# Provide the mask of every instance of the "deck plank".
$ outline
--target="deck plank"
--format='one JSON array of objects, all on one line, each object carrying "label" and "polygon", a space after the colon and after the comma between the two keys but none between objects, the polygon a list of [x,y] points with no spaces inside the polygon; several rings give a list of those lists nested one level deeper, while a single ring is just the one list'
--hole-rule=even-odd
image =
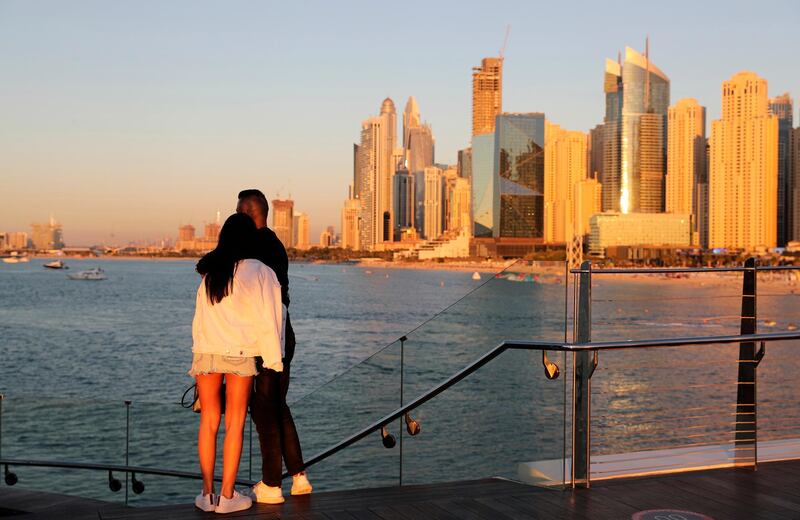
[{"label": "deck plank", "polygon": [[[316,493],[298,497],[288,497],[283,505],[258,504],[249,510],[227,515],[238,520],[252,519],[321,520],[393,520],[421,518],[435,520],[476,520],[567,519],[571,520],[628,519],[637,511],[660,508],[672,508],[700,512],[717,519],[764,519],[787,520],[800,518],[800,460],[761,464],[757,471],[725,469],[595,482],[591,489],[559,490],[538,488],[502,479],[487,479],[474,481]],[[0,486],[0,510],[30,512],[19,517],[34,520],[62,515],[68,510],[70,518],[83,519],[134,520],[156,518],[171,520],[190,520],[211,518],[188,504],[140,508],[126,508],[117,504]]]}]

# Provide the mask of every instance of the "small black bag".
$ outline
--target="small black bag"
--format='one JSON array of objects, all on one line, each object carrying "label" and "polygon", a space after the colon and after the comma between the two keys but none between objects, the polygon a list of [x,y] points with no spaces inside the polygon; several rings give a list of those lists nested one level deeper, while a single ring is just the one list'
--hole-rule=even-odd
[{"label": "small black bag", "polygon": [[[195,383],[185,391],[181,399],[181,406],[185,408],[191,408],[196,413],[201,413],[201,407],[199,399],[199,395],[197,389],[197,384]],[[226,396],[226,385],[223,383],[220,390],[220,408],[221,414],[225,414]],[[193,399],[191,403],[186,403],[186,395],[193,390]]]}]

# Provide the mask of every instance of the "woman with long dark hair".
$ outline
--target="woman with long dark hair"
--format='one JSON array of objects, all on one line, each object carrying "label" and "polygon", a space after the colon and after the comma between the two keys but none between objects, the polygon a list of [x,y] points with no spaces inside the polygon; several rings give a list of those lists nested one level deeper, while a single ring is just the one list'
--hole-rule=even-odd
[{"label": "woman with long dark hair", "polygon": [[[202,510],[223,513],[245,510],[253,504],[251,498],[239,494],[234,488],[242,449],[243,431],[252,384],[252,377],[257,374],[255,356],[262,356],[264,368],[282,372],[283,327],[284,313],[281,301],[281,288],[274,271],[254,258],[253,248],[256,238],[256,225],[246,214],[233,214],[226,220],[221,230],[217,247],[198,262],[197,270],[203,277],[197,292],[195,316],[193,322],[193,361],[189,375],[196,377],[201,413],[198,440],[198,452],[203,482],[202,493],[195,498],[195,505]],[[225,435],[223,453],[223,477],[219,495],[215,495],[214,476],[217,436],[221,415],[223,379],[225,383]]]}]

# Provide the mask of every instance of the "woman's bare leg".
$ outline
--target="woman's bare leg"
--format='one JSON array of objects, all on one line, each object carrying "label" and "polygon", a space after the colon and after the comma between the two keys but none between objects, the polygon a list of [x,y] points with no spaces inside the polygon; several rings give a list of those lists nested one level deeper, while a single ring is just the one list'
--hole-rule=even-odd
[{"label": "woman's bare leg", "polygon": [[198,435],[198,452],[201,471],[203,479],[203,494],[214,493],[214,471],[216,451],[216,442],[220,419],[220,394],[223,374],[205,374],[196,376],[197,387],[201,408],[200,425]]},{"label": "woman's bare leg", "polygon": [[244,426],[247,414],[247,407],[252,388],[252,376],[238,376],[231,374],[225,374],[226,388],[225,435],[223,453],[223,477],[221,489],[221,495],[231,499],[241,456]]}]

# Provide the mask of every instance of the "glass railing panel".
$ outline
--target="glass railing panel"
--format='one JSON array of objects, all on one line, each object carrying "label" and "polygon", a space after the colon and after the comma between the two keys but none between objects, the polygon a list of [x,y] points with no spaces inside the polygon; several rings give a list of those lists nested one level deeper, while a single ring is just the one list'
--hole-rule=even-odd
[{"label": "glass railing panel", "polygon": [[[765,354],[758,366],[757,375],[758,461],[763,462],[793,458],[800,458],[800,388],[795,382],[800,371],[800,340],[766,343]],[[788,271],[758,271],[758,331],[766,333],[773,332],[797,332],[800,325],[800,270]]]},{"label": "glass railing panel", "polygon": [[[648,472],[729,464],[752,465],[756,452],[745,441],[754,435],[751,418],[736,415],[739,362],[739,345],[706,345],[664,349],[624,350],[601,353],[599,366],[593,378],[593,478],[623,473]],[[661,274],[609,275],[597,274],[593,277],[592,340],[644,339],[739,334],[741,325],[743,272],[706,272],[695,274]],[[791,330],[798,319],[792,293],[768,282],[775,274],[759,272],[757,331]],[[797,363],[776,344],[775,366],[766,369],[763,361],[759,371],[759,386],[763,385],[765,372],[769,370],[768,385],[780,379],[780,370]],[[769,402],[762,388],[758,390],[759,415],[775,411],[778,402],[791,402],[790,388],[768,391],[776,401]],[[770,418],[777,428],[780,421],[789,426],[793,420]],[[770,430],[768,435],[776,436],[779,430]]]},{"label": "glass railing panel", "polygon": [[[592,478],[597,479],[631,475],[647,474],[753,462],[752,442],[754,428],[736,415],[737,395],[738,345],[704,345],[666,348],[630,349],[600,353],[598,366],[592,378]],[[740,432],[751,442],[747,450],[734,445],[738,421]]]},{"label": "glass railing panel", "polygon": [[[341,374],[311,393],[290,404],[300,438],[305,459],[310,458],[358,431],[399,407],[400,369],[399,347],[393,343]],[[384,448],[379,433],[374,433],[366,439],[332,456],[309,469],[310,478],[316,490],[323,490],[394,485],[398,483],[399,456],[396,451]]]},{"label": "glass railing panel", "polygon": [[[124,463],[126,415],[124,402],[88,401],[50,396],[26,397],[5,394],[2,404],[2,458],[32,460],[52,460],[89,463]],[[70,494],[111,501],[120,501],[120,495],[109,492],[106,473],[35,467],[11,467],[18,478],[17,487],[31,489],[45,489],[52,492]]]},{"label": "glass railing panel", "polygon": [[565,396],[566,371],[559,354],[557,361],[564,373],[556,380],[545,379],[539,351],[507,351],[462,381],[410,413],[410,418],[420,426],[419,434],[412,435],[405,423],[393,425],[393,431],[400,433],[403,460],[402,469],[403,484],[417,484],[502,477],[531,484],[561,487],[569,471],[567,461],[569,445],[565,442],[567,410]]},{"label": "glass railing panel", "polygon": [[[411,437],[404,423],[397,427],[403,438],[403,483],[423,483],[502,476],[533,483],[564,483],[565,383],[569,377],[564,354],[550,353],[551,360],[560,366],[562,376],[551,381],[545,377],[541,351],[507,351],[459,383],[411,413],[411,417],[422,425],[422,433]],[[564,262],[516,262],[496,276],[475,281],[476,287],[469,297],[455,303],[427,323],[408,334],[403,346],[404,401],[408,402],[445,380],[506,340],[564,341],[568,290]]]},{"label": "glass railing panel", "polygon": [[564,341],[567,327],[566,304],[569,293],[566,284],[567,277],[564,262],[534,262],[518,261],[509,264],[500,274],[480,273],[480,280],[472,280],[472,273],[459,273],[474,286],[467,296],[454,302],[430,320],[408,334],[404,347],[404,395],[407,400],[418,395],[461,369],[502,342],[508,340]]}]

